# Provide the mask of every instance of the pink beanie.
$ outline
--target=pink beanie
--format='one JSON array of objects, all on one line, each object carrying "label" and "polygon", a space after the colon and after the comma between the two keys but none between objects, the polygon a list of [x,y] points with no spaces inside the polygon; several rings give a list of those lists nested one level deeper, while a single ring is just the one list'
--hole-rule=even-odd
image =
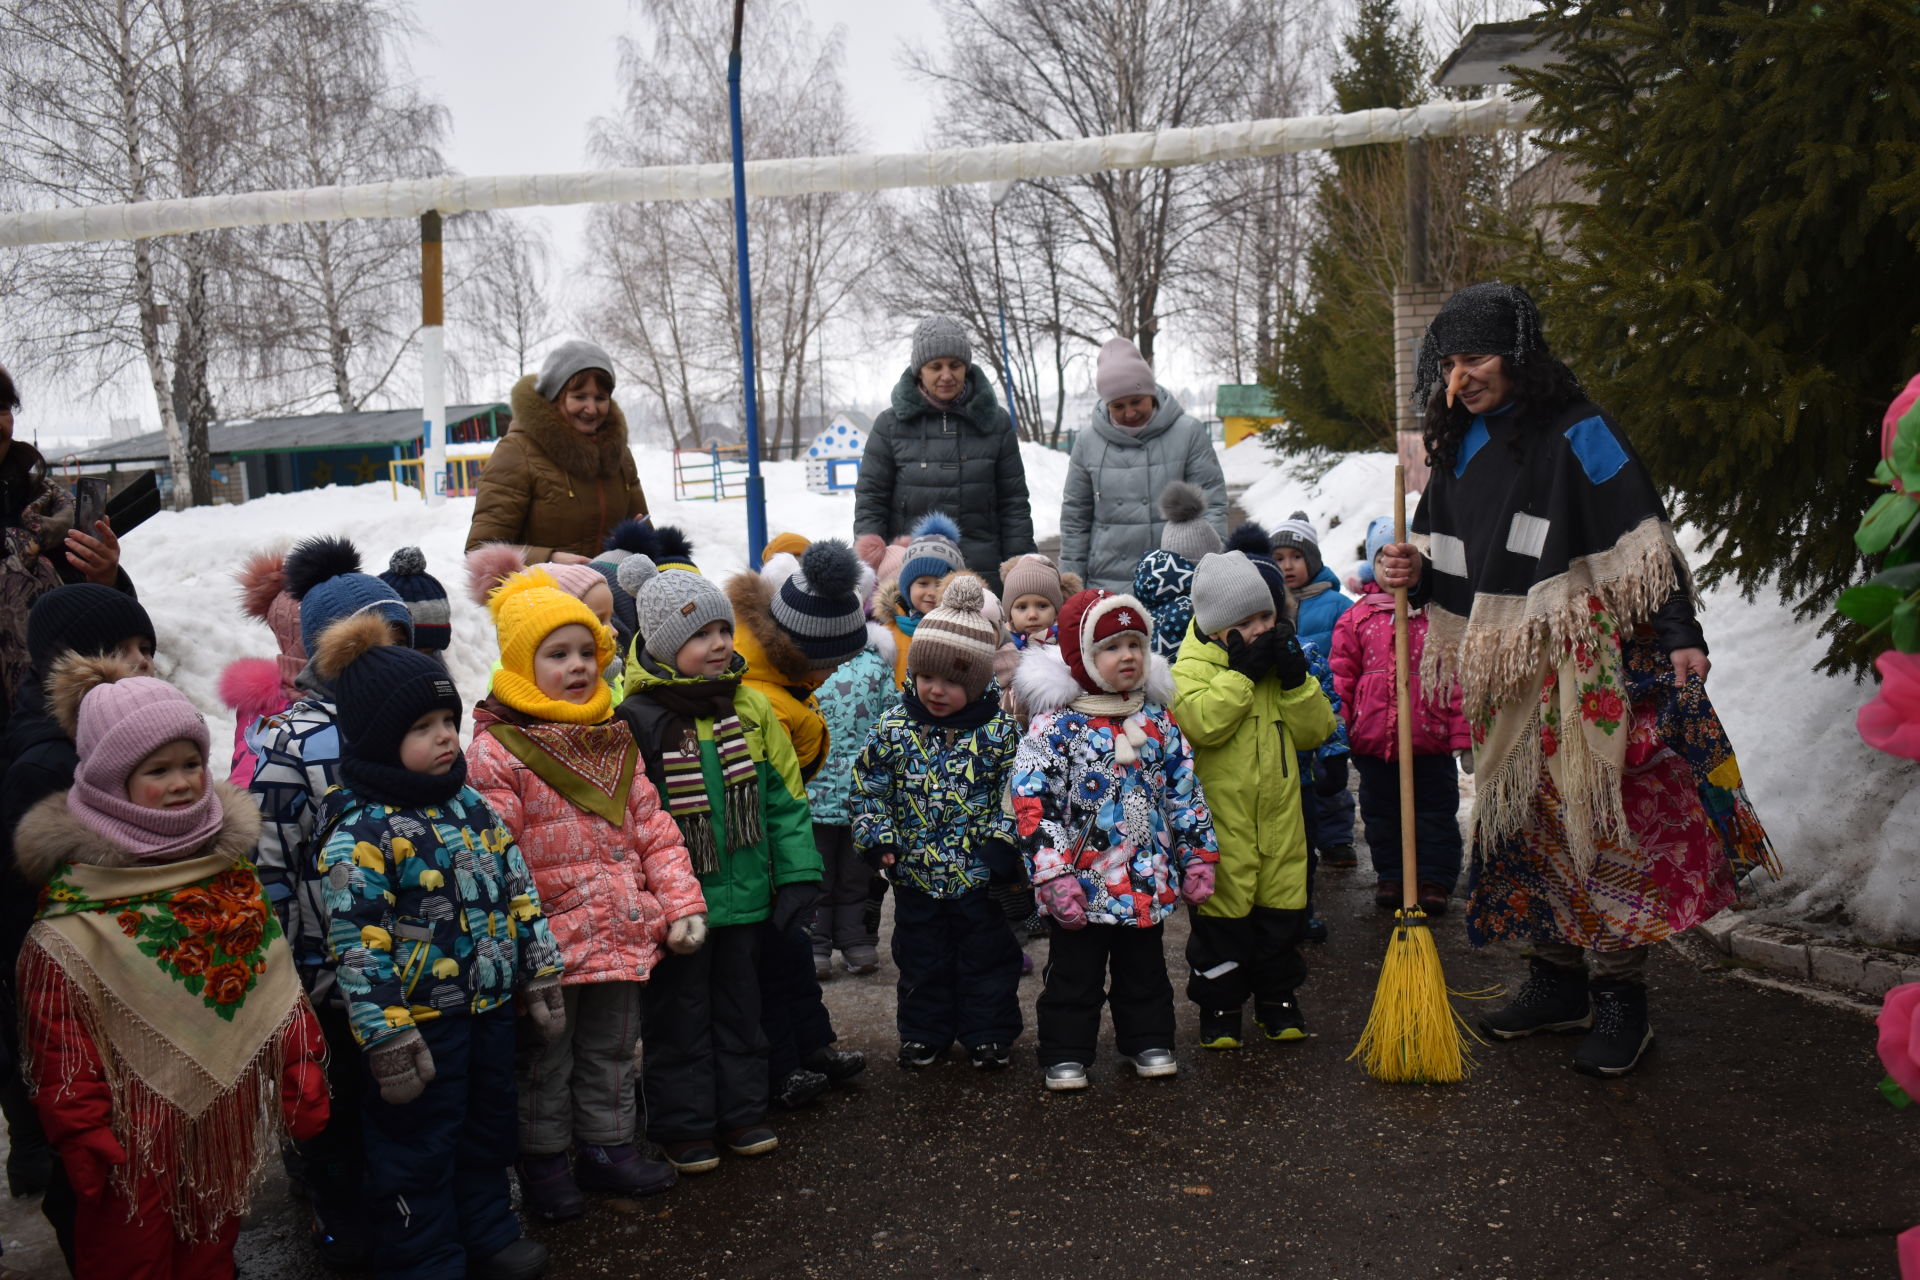
[{"label": "pink beanie", "polygon": [[1117,399],[1138,395],[1157,395],[1154,371],[1132,342],[1122,338],[1115,338],[1103,345],[1098,356],[1096,371],[1096,390],[1102,405]]},{"label": "pink beanie", "polygon": [[169,859],[199,848],[219,830],[224,813],[218,797],[210,784],[195,803],[168,811],[135,806],[126,794],[127,782],[141,761],[168,743],[184,740],[196,745],[205,761],[210,748],[206,721],[181,692],[160,679],[127,674],[132,669],[116,659],[69,657],[58,664],[50,681],[56,711],[72,731],[80,763],[68,799],[69,810],[87,827],[148,861]]},{"label": "pink beanie", "polygon": [[604,587],[608,584],[605,576],[597,569],[588,564],[562,564],[548,563],[543,566],[561,590],[577,599],[583,599],[586,594],[595,587]]}]

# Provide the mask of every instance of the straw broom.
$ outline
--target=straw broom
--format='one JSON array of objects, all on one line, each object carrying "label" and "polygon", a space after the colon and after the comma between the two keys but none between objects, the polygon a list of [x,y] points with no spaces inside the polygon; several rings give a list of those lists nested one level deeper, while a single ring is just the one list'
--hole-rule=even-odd
[{"label": "straw broom", "polygon": [[[1409,650],[1408,590],[1395,588],[1394,625],[1401,833],[1402,904],[1388,946],[1369,1018],[1353,1054],[1373,1078],[1390,1083],[1452,1083],[1461,1081],[1473,1065],[1462,1034],[1464,1028],[1452,1006],[1434,939],[1416,897],[1416,844]],[[1395,542],[1406,541],[1405,467],[1395,466]]]}]

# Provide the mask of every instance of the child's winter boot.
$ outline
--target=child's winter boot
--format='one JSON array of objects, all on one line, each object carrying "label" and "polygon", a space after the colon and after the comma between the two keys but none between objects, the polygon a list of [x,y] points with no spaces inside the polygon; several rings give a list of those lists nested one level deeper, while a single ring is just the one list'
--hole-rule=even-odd
[{"label": "child's winter boot", "polygon": [[1591,983],[1592,1011],[1592,1029],[1575,1051],[1574,1066],[1583,1073],[1605,1078],[1622,1076],[1632,1071],[1653,1039],[1648,1013],[1647,991],[1643,983],[1608,977]]},{"label": "child's winter boot", "polygon": [[1506,1006],[1479,1018],[1481,1029],[1494,1037],[1507,1040],[1544,1032],[1561,1032],[1587,1029],[1594,1021],[1585,969],[1559,966],[1534,956],[1530,961],[1529,977]]},{"label": "child's winter boot", "polygon": [[1242,1014],[1240,1009],[1222,1010],[1211,1010],[1201,1009],[1199,1017],[1199,1037],[1201,1046],[1210,1049],[1232,1049],[1242,1047]]},{"label": "child's winter boot", "polygon": [[467,1274],[471,1280],[535,1280],[544,1274],[550,1256],[545,1246],[523,1236],[488,1257],[471,1261]]},{"label": "child's winter boot", "polygon": [[563,1151],[555,1154],[522,1157],[516,1164],[525,1209],[545,1221],[565,1221],[579,1216],[584,1212],[585,1200],[574,1178],[567,1153]]},{"label": "child's winter boot", "polygon": [[1308,1034],[1303,1013],[1296,999],[1290,994],[1283,999],[1268,1003],[1255,1002],[1255,1019],[1267,1039],[1274,1041],[1293,1041],[1305,1039]]},{"label": "child's winter boot", "polygon": [[626,1196],[646,1196],[664,1192],[675,1184],[677,1176],[673,1165],[667,1161],[651,1159],[630,1144],[603,1146],[580,1144],[577,1148],[577,1183],[584,1190]]}]

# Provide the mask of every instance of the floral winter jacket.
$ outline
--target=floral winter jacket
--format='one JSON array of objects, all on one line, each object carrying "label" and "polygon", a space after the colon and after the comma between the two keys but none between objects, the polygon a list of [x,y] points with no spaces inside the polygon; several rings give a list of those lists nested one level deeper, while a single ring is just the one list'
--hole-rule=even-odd
[{"label": "floral winter jacket", "polygon": [[[1359,601],[1341,617],[1334,630],[1331,660],[1335,685],[1345,707],[1350,743],[1354,752],[1389,760],[1397,759],[1398,714],[1394,683],[1393,596],[1376,584],[1368,584]],[[1412,614],[1409,633],[1410,687],[1413,716],[1413,748],[1415,755],[1442,754],[1469,748],[1471,741],[1456,688],[1443,706],[1423,699],[1418,676],[1429,622],[1423,609]]]},{"label": "floral winter jacket", "polygon": [[319,854],[332,954],[355,1041],[366,1048],[418,1022],[497,1009],[530,979],[561,973],[561,953],[542,915],[532,878],[511,833],[469,785],[443,805],[400,809],[358,796],[343,785],[329,794],[323,803],[325,842]]},{"label": "floral winter jacket", "polygon": [[[623,822],[616,824],[575,804],[515,755],[494,735],[494,726],[508,723],[485,703],[475,711],[473,740],[468,750],[469,781],[514,836],[533,875],[544,915],[562,954],[565,984],[647,980],[657,962],[671,922],[705,912],[706,904],[676,824],[658,802],[656,790],[637,761],[624,800]],[[600,752],[582,751],[577,763],[582,773],[603,777],[615,768]],[[598,738],[601,726],[555,726],[580,732],[565,735],[575,739]],[[631,732],[617,720],[609,723],[630,744]]]},{"label": "floral winter jacket", "polygon": [[834,670],[817,690],[817,698],[828,732],[829,748],[821,769],[806,786],[813,822],[829,826],[853,826],[853,768],[867,742],[869,732],[888,709],[900,703],[891,657],[874,637],[877,625],[869,622],[870,646]]},{"label": "floral winter jacket", "polygon": [[[1082,692],[1056,646],[1032,649],[1015,676],[1016,691],[1033,716],[1016,756],[1011,791],[1018,843],[1035,885],[1066,874],[1078,875],[1086,896],[1089,923],[1150,927],[1163,921],[1177,902],[1180,876],[1191,861],[1214,863],[1220,859],[1213,824],[1188,745],[1169,710],[1175,692],[1164,659],[1151,660],[1145,706],[1127,719],[1077,711],[1071,704]],[[1130,721],[1145,733],[1134,763],[1121,765],[1115,757],[1115,737]]]},{"label": "floral winter jacket", "polygon": [[1002,801],[1021,737],[1016,723],[1002,710],[977,727],[965,730],[945,729],[916,720],[903,704],[894,706],[875,725],[853,770],[854,843],[860,851],[892,846],[898,859],[887,873],[890,880],[937,898],[954,898],[987,885],[990,873],[982,852],[991,840],[1015,845],[1013,822]]}]

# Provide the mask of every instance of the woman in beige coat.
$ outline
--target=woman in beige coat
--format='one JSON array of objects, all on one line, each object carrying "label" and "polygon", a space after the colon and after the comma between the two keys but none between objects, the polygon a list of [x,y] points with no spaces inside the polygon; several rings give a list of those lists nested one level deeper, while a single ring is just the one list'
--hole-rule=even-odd
[{"label": "woman in beige coat", "polygon": [[647,505],[630,448],[624,415],[612,397],[614,382],[611,357],[596,344],[576,339],[564,342],[548,355],[538,376],[524,376],[511,391],[512,421],[481,475],[467,549],[489,542],[507,542],[526,547],[525,562],[583,563],[601,551],[608,531],[625,519],[647,515]]}]

